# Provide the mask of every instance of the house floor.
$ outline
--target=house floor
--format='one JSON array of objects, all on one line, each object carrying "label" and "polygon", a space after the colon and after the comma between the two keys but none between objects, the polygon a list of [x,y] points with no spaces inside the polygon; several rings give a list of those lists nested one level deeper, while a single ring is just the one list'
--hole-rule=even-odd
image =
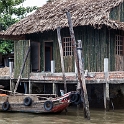
[{"label": "house floor", "polygon": [[[40,81],[44,80],[42,81],[52,81],[60,83],[63,82],[63,77],[62,73],[31,73],[30,76],[30,80]],[[104,72],[88,72],[85,76],[86,83],[89,84],[105,83],[106,82],[105,77],[105,76]],[[108,77],[107,82],[113,84],[117,84],[124,83],[124,71],[115,71],[111,72],[108,72]],[[67,82],[70,83],[75,83],[77,82],[77,78],[78,78],[76,73],[65,73],[66,79]]]}]

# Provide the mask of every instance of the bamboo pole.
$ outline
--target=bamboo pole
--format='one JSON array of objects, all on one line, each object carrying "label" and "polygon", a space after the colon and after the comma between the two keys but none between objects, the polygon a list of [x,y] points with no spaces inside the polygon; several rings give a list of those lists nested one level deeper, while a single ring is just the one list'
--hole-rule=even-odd
[{"label": "bamboo pole", "polygon": [[63,56],[63,52],[62,43],[60,31],[60,27],[58,27],[57,30],[57,34],[59,46],[60,53],[61,61],[61,65],[63,77],[64,85],[64,92],[67,93],[66,79],[65,74],[65,70]]},{"label": "bamboo pole", "polygon": [[[66,9],[66,13],[68,21],[69,28],[72,41],[73,49],[74,57],[76,62],[78,73],[78,79],[80,83],[81,89],[81,94],[82,92],[81,96],[83,100],[84,97],[83,108],[84,106],[84,117],[88,119],[89,121],[90,119],[90,117],[89,104],[87,92],[85,81],[84,76],[84,71],[83,73],[84,69],[82,66],[82,69],[80,65],[79,67],[79,60],[77,52],[76,42],[73,28],[72,23],[70,12],[67,10]],[[83,72],[82,74],[80,73]]]}]

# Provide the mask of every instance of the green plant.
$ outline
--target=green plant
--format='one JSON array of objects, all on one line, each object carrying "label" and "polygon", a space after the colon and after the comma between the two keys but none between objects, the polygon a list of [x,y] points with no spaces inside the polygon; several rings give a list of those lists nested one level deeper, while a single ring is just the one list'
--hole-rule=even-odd
[{"label": "green plant", "polygon": [[[38,9],[37,8],[36,6],[30,7],[23,7],[21,4],[26,0],[0,0],[0,31],[5,30],[11,25],[15,23],[26,16],[26,15],[34,10]],[[0,52],[4,54],[11,53],[9,52],[13,51],[14,45],[13,46],[13,41],[7,40],[0,40]]]}]

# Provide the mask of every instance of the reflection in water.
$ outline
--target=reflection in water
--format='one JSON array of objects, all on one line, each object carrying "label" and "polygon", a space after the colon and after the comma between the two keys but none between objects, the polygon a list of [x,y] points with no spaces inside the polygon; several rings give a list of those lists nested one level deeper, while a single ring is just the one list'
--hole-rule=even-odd
[{"label": "reflection in water", "polygon": [[60,114],[41,114],[17,113],[0,113],[0,124],[124,124],[124,110],[117,110],[113,111],[111,110],[108,112],[107,112],[103,110],[90,110],[91,116],[91,120],[84,119],[83,114],[82,108],[79,109],[75,108],[70,108],[72,107],[68,108],[68,112],[66,115],[65,112],[64,112]]}]

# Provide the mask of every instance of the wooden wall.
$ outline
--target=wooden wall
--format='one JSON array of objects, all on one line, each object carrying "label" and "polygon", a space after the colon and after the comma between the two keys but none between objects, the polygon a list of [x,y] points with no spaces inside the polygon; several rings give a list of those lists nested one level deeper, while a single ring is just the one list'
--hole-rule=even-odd
[{"label": "wooden wall", "polygon": [[82,40],[83,46],[83,51],[84,61],[85,69],[88,69],[88,71],[95,72],[99,72],[104,70],[104,58],[109,58],[109,68],[111,71],[114,70],[114,59],[115,43],[115,30],[109,30],[105,27],[104,27],[101,29],[94,29],[93,27],[89,26],[85,26],[83,27],[79,27],[75,29],[75,33],[77,41],[78,40]]},{"label": "wooden wall", "polygon": [[123,3],[116,7],[112,9],[111,10],[109,17],[110,15],[110,19],[117,20],[121,22],[124,22],[124,1]]},{"label": "wooden wall", "polygon": [[[14,44],[14,78],[17,79],[20,73],[24,60],[25,57],[29,46],[29,42],[31,41],[25,41],[27,40],[23,41],[15,41]],[[22,76],[22,78],[28,78],[30,73],[30,55],[29,53],[27,60],[25,64],[25,66]]]},{"label": "wooden wall", "polygon": [[[124,2],[122,3],[118,6],[112,9],[111,8],[110,15],[109,14],[110,18],[110,19],[115,20],[120,22],[124,22]],[[120,55],[116,55],[115,60],[115,70],[118,71],[124,71],[124,63],[123,65],[124,61],[124,56]],[[116,34],[121,35],[119,36],[124,36],[124,32],[122,31],[120,31],[116,30]]]},{"label": "wooden wall", "polygon": [[[93,27],[89,26],[80,26],[82,27],[78,27],[74,28],[74,29],[76,40],[82,40],[83,46],[83,52],[85,67],[85,69],[88,69],[88,71],[95,72],[99,72],[104,70],[104,58],[109,58],[109,69],[110,71],[114,71],[115,69],[115,35],[120,31],[116,30],[109,30],[105,27],[104,27],[101,29],[94,29]],[[57,72],[61,72],[60,55],[59,51],[59,47],[57,39],[57,35],[56,31],[49,31],[41,34],[40,34],[41,52],[41,71],[45,70],[44,69],[44,41],[47,41],[52,40],[53,42],[53,60],[55,60],[55,71]],[[74,57],[72,56],[66,56],[65,58],[64,56],[65,70],[67,72],[74,72],[75,65],[74,64]],[[69,30],[68,28],[65,28],[61,30],[61,37],[70,37]]]},{"label": "wooden wall", "polygon": [[[93,27],[89,26],[78,26],[80,27],[75,27],[74,29],[76,40],[82,40],[83,46],[83,52],[85,67],[83,68],[87,69],[92,72],[99,72],[104,70],[104,58],[109,58],[109,70],[111,71],[115,71],[115,35],[120,34],[120,32],[119,30],[115,30],[109,29],[106,27],[105,26],[101,29],[94,29]],[[57,38],[57,34],[56,30],[54,31],[47,31],[43,33],[37,34],[37,37],[36,35],[35,40],[37,39],[41,44],[40,56],[41,66],[41,71],[44,71],[44,41],[53,41],[53,60],[55,60],[55,72],[61,72],[60,55],[59,51],[59,47]],[[69,57],[64,57],[65,67],[65,71],[68,72],[74,72],[75,67],[74,62],[74,57],[72,56],[67,56]],[[65,28],[61,30],[61,37],[70,37],[69,30],[68,28]]]},{"label": "wooden wall", "polygon": [[[63,71],[61,69],[61,64],[60,64],[61,62],[60,57],[59,46],[57,36],[57,32],[55,31],[50,31],[48,32],[44,32],[42,36],[43,36],[42,39],[42,44],[41,42],[42,46],[42,51],[41,49],[42,53],[45,53],[44,52],[44,41],[49,41],[49,40],[51,41],[52,39],[53,43],[53,60],[55,60],[55,72],[59,72]],[[74,57],[72,56],[65,56],[64,59],[65,68],[65,72],[74,72]],[[65,30],[61,30],[61,38],[70,36],[69,33],[69,32],[68,28],[63,29]],[[43,58],[44,58],[44,54],[43,54]],[[45,60],[41,61],[44,62],[44,61]]]},{"label": "wooden wall", "polygon": [[[109,58],[109,70],[114,71],[115,69],[115,35],[120,31],[116,30],[108,30],[107,27],[103,27],[102,29],[94,29],[93,27],[89,26],[80,26],[82,27],[78,27],[74,28],[74,29],[76,40],[82,40],[83,46],[83,52],[85,67],[85,69],[88,69],[88,71],[95,72],[99,72],[105,70],[103,69],[104,65],[104,58]],[[46,40],[53,40],[53,59],[55,60],[55,64],[56,72],[61,72],[60,56],[58,43],[57,39],[57,35],[56,31],[51,31],[47,32],[44,32],[42,35],[42,40],[41,44],[42,48],[41,52],[42,54],[42,62],[40,63],[43,63],[44,54],[42,53],[44,52],[43,48],[43,41]],[[74,72],[74,57],[72,56],[67,56],[69,57],[64,57],[65,67],[65,71],[68,72]],[[68,37],[70,36],[68,27],[61,30],[61,37]]]}]

